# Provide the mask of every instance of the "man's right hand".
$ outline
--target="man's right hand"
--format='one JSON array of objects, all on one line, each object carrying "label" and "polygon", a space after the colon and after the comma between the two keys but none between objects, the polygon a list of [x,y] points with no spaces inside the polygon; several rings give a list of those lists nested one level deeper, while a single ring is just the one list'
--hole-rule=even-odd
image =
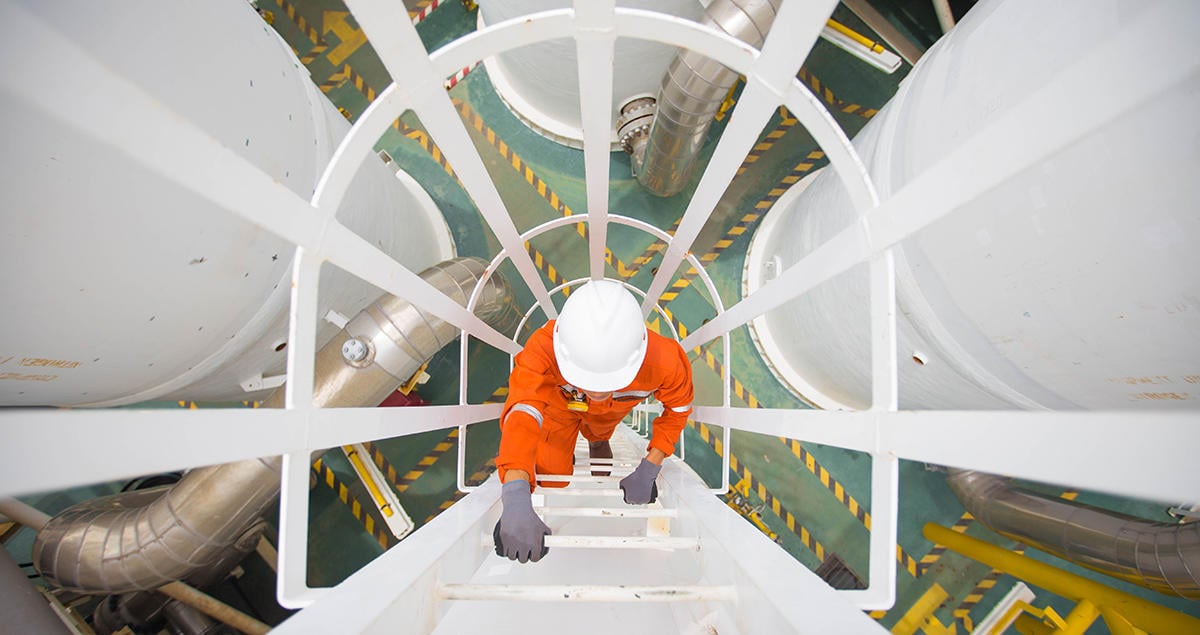
[{"label": "man's right hand", "polygon": [[494,530],[495,549],[497,554],[522,563],[529,561],[537,562],[549,552],[544,543],[544,537],[551,534],[550,530],[533,510],[528,481],[514,479],[502,485],[502,515]]}]

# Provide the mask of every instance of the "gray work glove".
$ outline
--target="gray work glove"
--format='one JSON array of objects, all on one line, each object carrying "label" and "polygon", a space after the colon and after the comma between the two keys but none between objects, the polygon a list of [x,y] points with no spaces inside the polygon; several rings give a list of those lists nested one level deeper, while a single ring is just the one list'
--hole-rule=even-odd
[{"label": "gray work glove", "polygon": [[662,467],[643,458],[635,470],[620,481],[619,485],[624,494],[624,501],[628,504],[646,504],[655,502],[657,498],[657,487],[655,480]]},{"label": "gray work glove", "polygon": [[502,485],[502,515],[493,532],[496,554],[523,563],[530,561],[537,562],[548,553],[548,549],[544,544],[544,536],[552,534],[550,530],[533,511],[529,483],[522,480],[513,480]]}]

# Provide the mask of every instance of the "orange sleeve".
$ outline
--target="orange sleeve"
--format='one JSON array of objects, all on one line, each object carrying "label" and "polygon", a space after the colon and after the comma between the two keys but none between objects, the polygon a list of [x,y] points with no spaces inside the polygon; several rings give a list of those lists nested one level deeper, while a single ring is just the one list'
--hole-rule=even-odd
[{"label": "orange sleeve", "polygon": [[533,476],[535,472],[536,456],[546,409],[546,390],[557,391],[557,386],[554,380],[555,366],[553,357],[550,331],[551,325],[546,325],[531,335],[525,347],[514,359],[514,366],[509,378],[509,393],[500,419],[501,439],[496,462],[502,483],[508,470],[513,469],[522,470]]},{"label": "orange sleeve", "polygon": [[665,343],[660,352],[662,365],[667,369],[663,383],[655,392],[655,396],[662,404],[664,409],[662,414],[654,420],[649,448],[657,448],[669,456],[673,453],[677,441],[691,414],[694,391],[691,364],[682,348],[673,340],[662,338]]}]

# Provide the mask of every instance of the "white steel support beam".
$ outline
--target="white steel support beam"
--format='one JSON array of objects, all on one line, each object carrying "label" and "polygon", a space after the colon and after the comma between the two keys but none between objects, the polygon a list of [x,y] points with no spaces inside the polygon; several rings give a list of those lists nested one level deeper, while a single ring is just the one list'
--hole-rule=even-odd
[{"label": "white steel support beam", "polygon": [[276,600],[282,606],[288,608],[300,608],[310,605],[328,590],[308,587],[307,579],[308,526],[309,522],[309,486],[311,475],[311,454],[307,450],[282,455],[279,515],[279,537],[277,559]]},{"label": "white steel support beam", "polygon": [[871,491],[871,522],[869,543],[868,578],[868,588],[860,590],[838,590],[863,610],[870,611],[891,609],[895,603],[897,578],[898,516],[899,508],[899,459],[886,451],[879,451],[872,456]]},{"label": "white steel support beam", "polygon": [[[181,409],[159,410],[127,409],[96,410],[0,409],[0,427],[20,431],[18,442],[0,444],[0,495],[11,496],[129,478],[135,476],[276,455],[408,435],[498,418],[502,404],[431,406],[407,408],[344,408],[303,411],[266,409]],[[98,455],[121,451],[122,461],[97,460]]]},{"label": "white steel support beam", "polygon": [[605,278],[605,253],[607,238],[612,121],[611,116],[615,35],[613,30],[614,0],[575,0],[576,20],[575,24],[585,172],[589,241],[589,268],[591,281]]},{"label": "white steel support beam", "polygon": [[[986,411],[854,412],[770,409],[726,409],[696,406],[694,416],[696,420],[772,436],[779,436],[870,453],[889,452],[897,458],[981,471],[1072,487],[1083,487],[1129,497],[1159,501],[1200,500],[1200,463],[1195,462],[1194,449],[1200,441],[1195,412],[1134,411],[1107,412]],[[1145,439],[1148,451],[1130,452],[1130,439]]]},{"label": "white steel support beam", "polygon": [[[411,108],[439,146],[500,243],[507,251],[514,265],[548,317],[556,317],[556,310],[529,254],[522,247],[517,230],[466,129],[444,88],[445,75],[439,75],[402,4],[380,0],[350,0],[347,4],[392,78],[402,78],[408,93],[412,94]],[[391,123],[390,112],[367,111],[358,123],[374,118],[383,118],[386,125]],[[379,139],[377,135],[370,140],[372,144]],[[377,130],[380,122],[374,121],[373,126]]]},{"label": "white steel support beam", "polygon": [[313,388],[315,368],[318,283],[321,264],[320,260],[302,247],[296,247],[292,266],[292,278],[288,341],[290,345],[286,353],[288,381],[285,386],[285,409],[307,413],[313,409]]},{"label": "white steel support beam", "polygon": [[746,87],[699,183],[660,264],[659,269],[648,289],[642,308],[644,316],[648,314],[676,273],[692,244],[775,110],[780,103],[836,5],[836,1],[822,0],[818,2],[793,2],[783,3],[759,55],[746,75]]}]

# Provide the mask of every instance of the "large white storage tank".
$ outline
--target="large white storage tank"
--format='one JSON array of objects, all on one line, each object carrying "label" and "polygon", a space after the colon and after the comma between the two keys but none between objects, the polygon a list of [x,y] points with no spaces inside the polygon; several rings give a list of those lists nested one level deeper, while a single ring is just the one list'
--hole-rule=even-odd
[{"label": "large white storage tank", "polygon": [[[582,127],[580,114],[578,60],[575,41],[568,37],[521,47],[483,61],[490,79],[498,94],[515,114],[534,130],[558,142],[582,148]],[[676,47],[654,42],[626,38],[618,40],[614,49],[612,103],[612,122],[618,121],[621,107],[635,97],[655,96],[670,62],[677,51]],[[572,4],[569,0],[498,0],[479,3],[478,19],[481,27],[530,14],[555,9],[569,8]],[[651,10],[697,21],[701,19],[708,3],[697,0],[617,0],[618,7]],[[617,144],[615,129],[612,141]]]},{"label": "large white storage tank", "polygon": [[[1023,169],[896,248],[901,407],[906,409],[1119,408],[1196,408],[1200,402],[1200,162],[1196,141],[1200,138],[1200,57],[1184,46],[1173,60],[1148,60],[1142,44],[1156,38],[1184,38],[1200,20],[1200,6],[1194,3],[1044,2],[1015,0],[981,2],[919,62],[895,97],[854,141],[884,200],[983,130],[1015,113],[1026,118],[1020,129],[1031,140],[1044,133],[1048,113],[1087,112],[1104,104],[1049,100],[1047,89],[1069,81],[1103,89],[1118,102],[1139,85],[1158,84],[1156,91],[1133,95],[1132,106],[1105,122],[1079,116],[1072,144],[1053,156],[1031,159]],[[861,409],[870,405],[867,270],[862,265],[754,322],[752,332],[776,373],[807,401],[824,408]],[[781,198],[753,239],[745,281],[750,292],[855,220],[856,214],[835,175],[827,169]],[[980,169],[969,159],[954,166],[963,176]],[[1170,77],[1169,81],[1131,82],[1146,77]],[[947,191],[961,186],[957,180],[946,181]]]},{"label": "large white storage tank", "polygon": [[[241,400],[264,394],[244,391],[242,384],[284,371],[292,246],[136,162],[119,148],[100,143],[34,106],[27,93],[3,91],[5,143],[0,145],[6,185],[0,196],[0,278],[6,307],[0,320],[0,405],[114,405],[152,399]],[[14,10],[30,11],[67,46],[110,68],[182,118],[188,120],[305,199],[312,195],[318,177],[349,125],[317,89],[291,50],[244,0],[195,3],[30,3]],[[450,233],[432,200],[412,178],[368,157],[338,212],[338,220],[417,272],[454,254]],[[319,311],[354,315],[380,292],[334,267],[326,267],[321,278]],[[317,335],[323,343],[338,329],[323,322]],[[29,93],[55,77],[30,77]],[[128,135],[154,134],[152,130],[134,129]]]}]

